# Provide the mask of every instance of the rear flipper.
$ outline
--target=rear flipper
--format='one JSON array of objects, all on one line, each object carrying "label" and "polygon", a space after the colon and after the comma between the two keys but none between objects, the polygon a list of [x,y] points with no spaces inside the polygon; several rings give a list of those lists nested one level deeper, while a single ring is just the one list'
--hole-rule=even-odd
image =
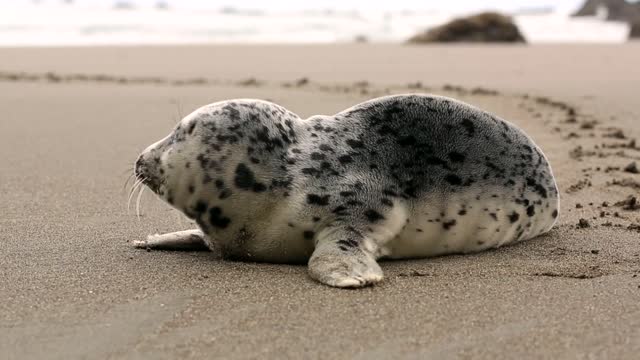
[{"label": "rear flipper", "polygon": [[187,251],[210,251],[210,250],[205,241],[203,232],[198,229],[161,234],[149,235],[146,240],[137,240],[132,243],[137,248],[160,250]]}]

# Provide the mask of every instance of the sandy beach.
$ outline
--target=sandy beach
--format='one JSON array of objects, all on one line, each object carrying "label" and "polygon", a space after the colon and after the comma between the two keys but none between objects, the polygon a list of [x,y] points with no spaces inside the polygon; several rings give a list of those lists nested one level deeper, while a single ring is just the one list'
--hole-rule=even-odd
[{"label": "sandy beach", "polygon": [[[640,351],[640,203],[640,176],[631,164],[640,160],[640,110],[638,106],[640,43],[621,45],[452,46],[354,45],[195,46],[44,48],[0,48],[0,355],[7,359],[201,358],[450,359],[636,359]],[[211,252],[146,252],[130,245],[150,233],[190,229],[192,224],[147,192],[142,200],[142,217],[127,209],[127,195],[123,187],[136,156],[148,145],[166,135],[180,118],[203,104],[230,98],[261,98],[276,102],[303,116],[334,113],[372,97],[411,91],[451,96],[488,110],[522,127],[547,154],[561,189],[561,214],[553,231],[532,241],[479,254],[381,263],[386,279],[378,286],[357,290],[337,290],[310,280],[304,266],[228,262]]]}]

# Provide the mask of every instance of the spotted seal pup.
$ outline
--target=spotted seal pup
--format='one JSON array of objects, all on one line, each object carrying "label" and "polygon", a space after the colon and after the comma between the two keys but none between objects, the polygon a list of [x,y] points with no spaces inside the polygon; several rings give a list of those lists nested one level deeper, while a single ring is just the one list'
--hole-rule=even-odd
[{"label": "spotted seal pup", "polygon": [[278,263],[308,263],[309,275],[322,283],[337,287],[358,287],[376,283],[384,278],[377,260],[382,258],[401,259],[426,257],[445,254],[476,252],[532,238],[550,230],[558,217],[559,203],[558,191],[549,163],[538,146],[518,127],[478,108],[446,97],[410,94],[378,98],[360,104],[332,116],[314,116],[304,119],[276,104],[259,100],[240,99],[219,102],[204,106],[184,118],[170,135],[145,149],[135,163],[135,175],[157,195],[197,223],[200,229],[153,236],[135,245],[148,248],[195,248],[204,246],[220,249],[225,258]]}]

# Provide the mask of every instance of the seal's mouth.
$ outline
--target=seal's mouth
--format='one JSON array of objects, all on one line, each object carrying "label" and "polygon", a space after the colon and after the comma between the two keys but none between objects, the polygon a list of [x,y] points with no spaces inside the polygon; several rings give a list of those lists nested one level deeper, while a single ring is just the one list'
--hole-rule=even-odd
[{"label": "seal's mouth", "polygon": [[157,194],[159,193],[161,183],[157,181],[155,181],[152,179],[146,178],[142,180],[143,184],[149,188],[152,191]]},{"label": "seal's mouth", "polygon": [[160,188],[161,183],[162,183],[160,179],[144,160],[142,156],[140,156],[135,163],[134,174],[137,180],[138,180],[144,185],[157,194]]}]

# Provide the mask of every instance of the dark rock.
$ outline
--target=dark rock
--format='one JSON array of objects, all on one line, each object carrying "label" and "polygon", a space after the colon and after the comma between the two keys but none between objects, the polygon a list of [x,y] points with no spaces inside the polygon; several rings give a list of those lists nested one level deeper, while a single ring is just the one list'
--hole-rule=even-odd
[{"label": "dark rock", "polygon": [[408,40],[409,43],[457,42],[526,42],[521,33],[510,17],[494,12],[486,12],[467,17],[455,19],[443,25],[428,30],[428,31],[415,35]]},{"label": "dark rock", "polygon": [[596,16],[600,10],[598,9],[606,9],[606,20],[625,21],[631,21],[640,17],[640,3],[632,3],[625,0],[587,0],[584,4],[573,16]]},{"label": "dark rock", "polygon": [[587,0],[584,4],[573,16],[597,16],[603,8],[605,10],[602,14],[606,16],[605,20],[618,21],[624,21],[629,23],[630,29],[629,38],[640,38],[640,2],[632,2],[625,0]]},{"label": "dark rock", "polygon": [[630,22],[630,32],[629,37],[632,38],[640,38],[640,15],[638,15],[638,17]]}]

